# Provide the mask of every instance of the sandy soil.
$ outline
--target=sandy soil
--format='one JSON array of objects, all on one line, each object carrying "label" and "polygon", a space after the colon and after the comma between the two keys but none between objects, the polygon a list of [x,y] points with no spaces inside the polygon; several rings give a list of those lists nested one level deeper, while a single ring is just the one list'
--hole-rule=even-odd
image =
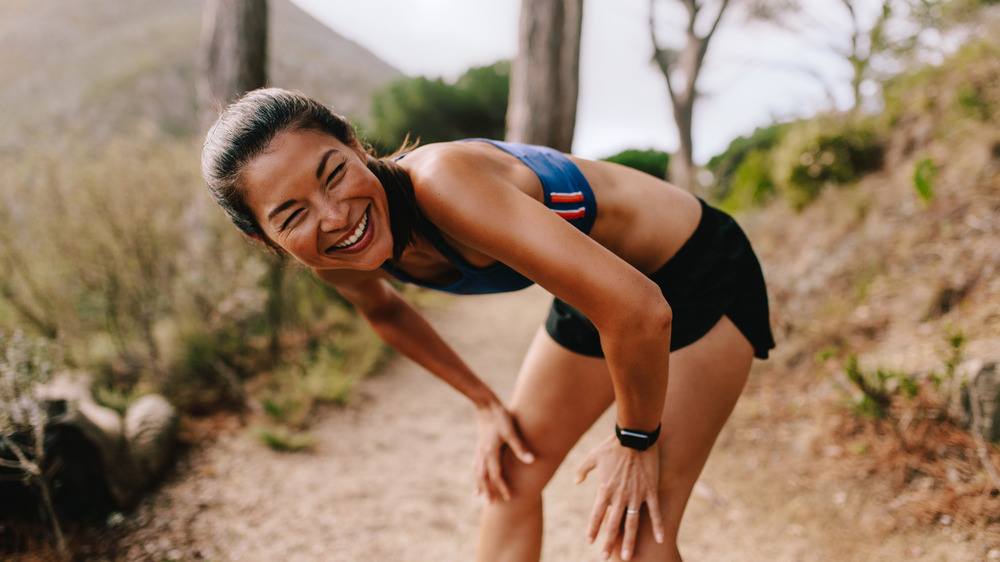
[{"label": "sandy soil", "polygon": [[[120,524],[127,530],[119,548],[121,559],[134,560],[459,561],[474,559],[480,501],[472,494],[471,457],[475,435],[474,412],[462,397],[403,358],[394,358],[378,373],[361,384],[350,407],[330,408],[311,429],[320,445],[312,453],[275,453],[236,427],[188,452],[167,481]],[[721,438],[690,503],[681,535],[681,549],[688,560],[762,561],[891,560],[952,561],[1000,559],[1000,538],[953,524],[904,525],[891,513],[891,500],[876,483],[847,475],[833,478],[817,468],[844,452],[837,444],[825,443],[826,429],[793,414],[822,401],[831,390],[814,380],[802,388],[775,379],[766,362],[756,364],[748,389]],[[508,396],[522,354],[545,313],[548,295],[534,288],[514,294],[450,299],[428,311],[429,318],[500,396]],[[574,487],[571,474],[579,461],[613,426],[609,412],[575,448],[547,491],[544,561],[600,560],[599,551],[584,542],[585,519],[594,495],[594,480]]]}]

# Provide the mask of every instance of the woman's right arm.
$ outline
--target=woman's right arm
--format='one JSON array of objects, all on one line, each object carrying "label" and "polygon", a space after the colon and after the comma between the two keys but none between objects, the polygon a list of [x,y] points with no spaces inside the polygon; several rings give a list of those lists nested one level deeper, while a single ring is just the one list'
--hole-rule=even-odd
[{"label": "woman's right arm", "polygon": [[500,451],[505,443],[522,462],[533,462],[533,457],[523,442],[509,413],[495,394],[439,335],[422,314],[385,279],[361,272],[318,270],[317,274],[337,289],[343,297],[354,305],[381,339],[396,350],[426,369],[470,399],[476,406],[479,418],[479,441],[476,454],[476,492],[485,492],[490,500],[497,498],[509,499],[510,495],[500,470]]}]

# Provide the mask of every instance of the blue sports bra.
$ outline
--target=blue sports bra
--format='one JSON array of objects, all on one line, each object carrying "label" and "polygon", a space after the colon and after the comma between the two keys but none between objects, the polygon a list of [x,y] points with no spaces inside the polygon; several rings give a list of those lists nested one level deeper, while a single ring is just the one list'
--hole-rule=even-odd
[{"label": "blue sports bra", "polygon": [[[589,234],[596,216],[596,202],[591,187],[582,173],[563,153],[547,147],[475,138],[459,142],[474,141],[487,142],[518,158],[538,176],[543,188],[545,205],[585,234]],[[462,276],[456,282],[446,285],[434,285],[414,278],[394,268],[387,262],[382,265],[382,269],[401,281],[440,291],[458,294],[483,294],[516,291],[530,286],[534,282],[499,261],[486,267],[476,267],[470,264],[450,246],[437,229],[426,220],[417,224],[417,230],[447,259],[458,269]]]}]

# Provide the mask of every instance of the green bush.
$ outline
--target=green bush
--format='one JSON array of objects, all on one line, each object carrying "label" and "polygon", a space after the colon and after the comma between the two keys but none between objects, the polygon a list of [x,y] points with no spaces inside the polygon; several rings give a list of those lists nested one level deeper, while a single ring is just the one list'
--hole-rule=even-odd
[{"label": "green bush", "polygon": [[667,177],[670,158],[669,154],[664,152],[650,149],[646,150],[628,149],[607,158],[605,160],[633,168],[644,172],[655,177],[663,179]]},{"label": "green bush", "polygon": [[720,203],[720,207],[729,212],[752,208],[761,205],[774,195],[776,189],[771,173],[771,163],[769,152],[755,150],[748,153],[732,175],[732,179],[725,197]]},{"label": "green bush", "polygon": [[924,158],[917,162],[914,168],[913,180],[914,186],[922,201],[929,202],[934,196],[933,182],[937,173],[937,168],[934,163],[930,158]]},{"label": "green bush", "polygon": [[775,182],[778,192],[796,208],[801,208],[813,200],[827,185],[843,185],[855,183],[862,175],[881,169],[884,156],[884,143],[868,122],[850,121],[843,117],[836,116],[827,118],[819,118],[796,124],[783,139],[775,151]]},{"label": "green bush", "polygon": [[69,364],[92,371],[102,394],[120,401],[135,391],[161,391],[186,411],[199,412],[239,400],[241,379],[283,358],[284,349],[297,349],[355,322],[354,315],[327,285],[279,262],[259,246],[243,239],[204,191],[198,168],[197,142],[153,137],[125,135],[98,146],[74,137],[34,143],[20,153],[0,155],[0,265],[0,329],[18,329],[63,342]]},{"label": "green bush", "polygon": [[[758,187],[750,188],[751,192],[769,189],[763,185],[768,182],[773,186],[770,173],[760,166],[769,167],[767,154],[780,141],[789,124],[774,124],[767,127],[756,129],[750,137],[739,137],[731,142],[725,152],[710,159],[706,167],[713,175],[713,182],[708,196],[715,201],[723,201],[729,199],[731,190],[741,189],[746,190],[748,181],[755,183]],[[734,200],[743,201],[749,199],[759,202],[755,196],[744,193],[735,195]],[[754,162],[747,163],[747,159]]]},{"label": "green bush", "polygon": [[885,109],[880,119],[890,126],[895,126],[908,117],[931,114],[935,116],[939,126],[934,135],[941,137],[953,133],[961,135],[964,128],[954,126],[967,119],[985,123],[997,119],[997,110],[1000,106],[1000,83],[996,78],[1000,70],[1000,47],[995,40],[987,38],[971,41],[950,57],[945,64],[923,67],[902,73],[886,81],[883,86]]},{"label": "green bush", "polygon": [[507,60],[492,65],[470,69],[452,85],[440,78],[430,79],[425,77],[409,78],[398,81],[375,93],[372,98],[374,125],[369,132],[369,141],[382,151],[390,151],[401,145],[407,136],[425,143],[439,142],[478,137],[500,139],[504,137],[506,113],[509,95],[510,64]]}]

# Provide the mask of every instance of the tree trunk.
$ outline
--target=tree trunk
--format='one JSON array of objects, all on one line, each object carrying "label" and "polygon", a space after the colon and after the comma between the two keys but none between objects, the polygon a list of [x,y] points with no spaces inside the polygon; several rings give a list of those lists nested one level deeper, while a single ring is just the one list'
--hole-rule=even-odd
[{"label": "tree trunk", "polygon": [[267,29],[268,13],[266,0],[207,0],[203,22],[201,56],[202,70],[199,83],[199,93],[204,122],[211,124],[224,106],[246,92],[266,85],[267,51],[268,36]]},{"label": "tree trunk", "polygon": [[579,85],[579,65],[583,7],[583,0],[522,0],[519,29],[519,51],[512,69],[510,99],[507,116],[507,140],[549,146],[565,152],[571,151],[575,126]]},{"label": "tree trunk", "polygon": [[696,189],[695,167],[693,159],[693,129],[694,95],[689,96],[676,96],[673,105],[673,114],[679,137],[679,148],[677,153],[670,161],[668,171],[669,181],[694,193]]},{"label": "tree trunk", "polygon": [[[211,125],[223,107],[248,91],[265,86],[267,81],[268,13],[267,0],[208,0],[203,20],[201,53],[203,69],[199,86],[204,122]],[[273,360],[280,354],[280,333],[283,322],[282,299],[285,270],[283,259],[270,259],[265,284],[268,295],[266,306],[270,335],[269,350]]]},{"label": "tree trunk", "polygon": [[729,4],[729,0],[721,0],[707,33],[698,35],[696,21],[706,4],[697,0],[680,0],[686,11],[685,43],[679,51],[660,47],[656,34],[654,8],[656,0],[649,0],[649,27],[653,50],[653,58],[664,77],[667,85],[679,138],[679,149],[670,162],[669,171],[670,181],[692,192],[698,189],[693,158],[693,128],[694,108],[698,96],[697,83],[709,44]]}]

